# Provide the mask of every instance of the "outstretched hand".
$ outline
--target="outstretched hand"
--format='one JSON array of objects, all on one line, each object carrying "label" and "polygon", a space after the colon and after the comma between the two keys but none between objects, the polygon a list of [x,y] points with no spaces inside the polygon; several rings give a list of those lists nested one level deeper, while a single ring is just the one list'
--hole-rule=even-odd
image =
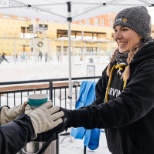
[{"label": "outstretched hand", "polygon": [[26,106],[25,113],[27,113],[29,117],[30,116],[35,133],[35,137],[36,137],[38,133],[39,134],[47,131],[52,129],[56,127],[63,122],[62,117],[64,116],[64,112],[59,110],[61,109],[58,107],[52,107],[52,103],[50,102],[46,102],[48,103],[45,103],[39,107],[34,109],[35,110],[30,111],[30,106],[28,105]]},{"label": "outstretched hand", "polygon": [[9,122],[17,118],[17,116],[24,113],[26,105],[27,105],[27,102],[24,102],[22,105],[16,106],[12,108],[10,108],[6,106],[2,107],[0,114],[0,123],[1,125]]}]

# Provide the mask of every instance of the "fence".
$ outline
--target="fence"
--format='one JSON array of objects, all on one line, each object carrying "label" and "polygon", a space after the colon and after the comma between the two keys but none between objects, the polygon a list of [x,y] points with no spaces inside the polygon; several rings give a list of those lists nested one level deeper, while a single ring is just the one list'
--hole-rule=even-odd
[{"label": "fence", "polygon": [[[56,79],[36,80],[24,81],[4,82],[0,82],[0,106],[7,105],[11,107],[21,104],[25,101],[27,101],[27,95],[38,93],[47,94],[49,98],[48,99],[52,100],[54,105],[61,106],[59,107],[69,108],[70,106],[68,97],[69,85],[68,78],[58,78],[60,79]],[[72,107],[74,107],[78,97],[78,92],[80,87],[80,83],[84,80],[90,80],[97,81],[100,76],[93,76],[89,77],[73,78],[72,79]],[[86,147],[84,147],[84,154],[86,154]],[[58,140],[57,142],[57,152],[58,150]]]},{"label": "fence", "polygon": [[[38,80],[22,81],[4,82],[0,82],[0,106],[7,105],[11,107],[21,104],[25,101],[27,100],[27,95],[32,94],[39,93],[43,93],[48,95],[49,99],[51,99],[55,105],[61,106],[67,108],[67,104],[68,100],[67,96],[68,94],[68,78],[60,78],[58,79],[52,79]],[[100,76],[94,76],[90,77],[86,77],[76,78],[72,78],[72,99],[74,103],[77,99],[78,92],[80,85],[81,81],[86,80],[93,80],[97,81],[99,77]]]}]

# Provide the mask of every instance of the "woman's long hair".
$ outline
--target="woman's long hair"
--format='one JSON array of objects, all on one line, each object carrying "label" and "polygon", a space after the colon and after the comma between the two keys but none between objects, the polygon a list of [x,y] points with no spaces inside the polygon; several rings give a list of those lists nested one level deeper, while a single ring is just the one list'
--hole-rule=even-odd
[{"label": "woman's long hair", "polygon": [[[127,65],[122,75],[123,80],[126,81],[129,79],[130,75],[130,64],[133,59],[134,56],[141,47],[141,42],[140,45],[136,45],[138,46],[128,52]],[[111,65],[115,59],[116,55],[118,51],[118,49],[116,50],[115,51],[112,56],[110,60],[110,62],[107,68],[106,73],[109,77],[110,74],[111,68],[112,65]]]}]

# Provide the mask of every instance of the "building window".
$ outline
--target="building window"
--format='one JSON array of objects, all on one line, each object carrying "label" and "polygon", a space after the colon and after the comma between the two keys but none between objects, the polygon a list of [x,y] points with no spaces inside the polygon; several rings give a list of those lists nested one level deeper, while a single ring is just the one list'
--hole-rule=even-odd
[{"label": "building window", "polygon": [[99,22],[98,18],[94,18],[94,25],[98,26],[98,22]]},{"label": "building window", "polygon": [[35,34],[32,32],[28,32],[27,27],[21,27],[20,39],[21,38],[36,38],[37,36],[37,34]]},{"label": "building window", "polygon": [[[68,32],[69,31],[65,30],[58,29],[57,32],[57,38],[64,37],[68,37]],[[80,31],[71,31],[71,38],[76,38],[81,39],[82,37],[82,32]]]},{"label": "building window", "polygon": [[103,18],[102,19],[102,26],[105,26],[105,22]]}]

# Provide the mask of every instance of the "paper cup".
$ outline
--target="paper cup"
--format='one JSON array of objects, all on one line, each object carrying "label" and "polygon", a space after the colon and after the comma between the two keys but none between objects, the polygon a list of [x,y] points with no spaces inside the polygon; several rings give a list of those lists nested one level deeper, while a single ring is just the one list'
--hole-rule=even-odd
[{"label": "paper cup", "polygon": [[48,98],[48,96],[44,94],[31,94],[33,95],[28,95],[28,102],[30,106],[38,107],[39,106],[46,102],[47,102]]}]

